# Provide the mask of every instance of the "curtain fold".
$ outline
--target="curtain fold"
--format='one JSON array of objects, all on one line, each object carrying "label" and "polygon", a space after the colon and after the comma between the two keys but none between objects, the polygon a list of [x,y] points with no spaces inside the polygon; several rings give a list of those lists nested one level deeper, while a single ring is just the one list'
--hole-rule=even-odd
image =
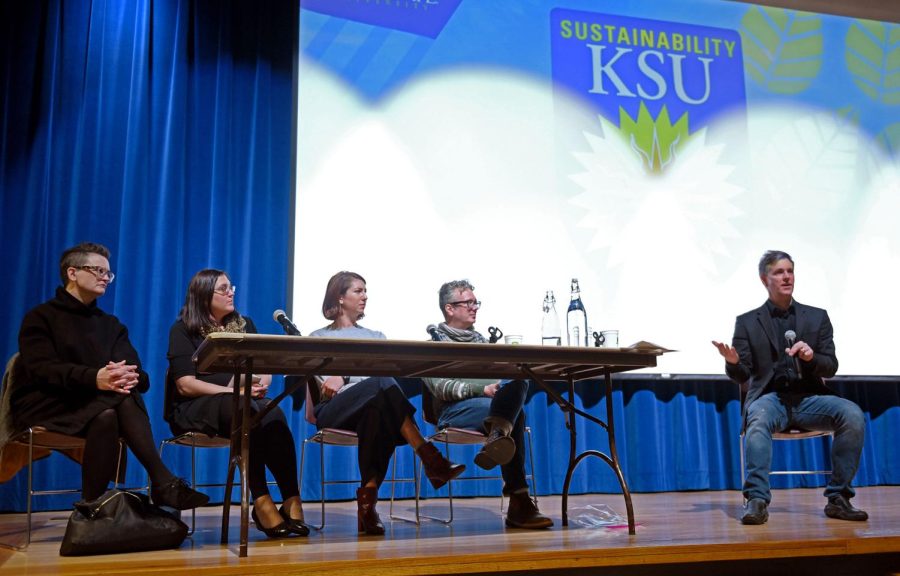
[{"label": "curtain fold", "polygon": [[[0,188],[2,195],[5,282],[0,287],[0,349],[6,359],[17,350],[17,332],[25,311],[51,297],[59,281],[56,262],[67,246],[86,240],[103,243],[112,251],[111,264],[118,277],[98,305],[123,320],[151,378],[151,390],[145,397],[157,439],[170,433],[161,416],[168,330],[180,308],[191,275],[203,267],[225,268],[238,286],[237,308],[255,319],[263,332],[279,330],[269,318],[273,309],[286,307],[293,196],[293,56],[297,42],[297,2],[283,0],[261,3],[244,0],[192,0],[113,2],[40,1],[1,3],[2,57],[0,61],[0,151]],[[39,486],[80,485],[80,468],[53,457],[37,464]],[[0,508],[23,510],[25,474],[0,486]],[[224,477],[225,455],[211,455],[201,458],[212,479]],[[189,457],[171,449],[166,461],[181,475],[189,475]],[[131,461],[126,484],[137,487],[146,481],[142,466]],[[35,500],[38,509],[68,507],[72,498],[52,497]]]}]

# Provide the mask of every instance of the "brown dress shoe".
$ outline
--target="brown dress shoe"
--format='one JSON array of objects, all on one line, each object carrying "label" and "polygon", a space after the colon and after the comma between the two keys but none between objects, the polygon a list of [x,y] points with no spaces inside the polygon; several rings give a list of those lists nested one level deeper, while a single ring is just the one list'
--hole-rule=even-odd
[{"label": "brown dress shoe", "polygon": [[552,527],[553,521],[549,517],[542,515],[534,501],[527,493],[515,493],[509,496],[509,506],[507,512],[505,523],[507,527],[530,529],[542,529]]},{"label": "brown dress shoe", "polygon": [[516,446],[514,440],[509,436],[504,433],[497,427],[493,428],[484,444],[474,459],[476,465],[488,471],[498,465],[505,465],[515,456]]}]

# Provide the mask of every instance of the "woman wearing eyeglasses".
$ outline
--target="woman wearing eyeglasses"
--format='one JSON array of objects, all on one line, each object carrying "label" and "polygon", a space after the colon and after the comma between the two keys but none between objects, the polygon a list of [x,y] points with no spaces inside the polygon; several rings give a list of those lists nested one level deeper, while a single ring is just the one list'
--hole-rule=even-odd
[{"label": "woman wearing eyeglasses", "polygon": [[[379,487],[385,478],[389,462],[396,446],[408,443],[416,452],[422,461],[426,475],[435,488],[439,488],[463,472],[466,466],[454,464],[445,459],[432,443],[425,441],[412,417],[415,410],[393,378],[375,377],[370,378],[331,376],[324,378],[320,386],[320,400],[314,408],[317,428],[336,428],[354,430],[358,436],[358,463],[362,481],[357,493],[359,531],[376,535],[384,534],[384,527],[375,509]],[[360,339],[385,339],[384,333],[358,325],[358,321],[363,318],[367,301],[366,280],[358,274],[344,271],[334,275],[328,282],[322,308],[323,314],[332,323],[311,333],[309,337]]]},{"label": "woman wearing eyeglasses", "polygon": [[96,500],[106,491],[110,480],[116,477],[120,437],[147,470],[153,484],[151,495],[154,503],[184,510],[204,505],[208,500],[207,496],[190,488],[182,479],[175,477],[159,458],[142,394],[149,389],[149,377],[142,369],[137,352],[130,342],[127,329],[117,318],[100,310],[96,302],[116,277],[110,269],[108,248],[98,244],[82,243],[66,250],[61,256],[59,267],[62,286],[57,288],[55,297],[28,312],[22,321],[19,337],[20,356],[10,378],[10,407],[16,431],[40,425],[50,431],[85,438],[82,462],[82,496],[84,500]]},{"label": "woman wearing eyeglasses", "polygon": [[[253,320],[237,313],[234,304],[235,287],[223,270],[205,269],[198,272],[190,281],[184,305],[170,331],[168,355],[170,376],[175,383],[176,391],[170,422],[173,432],[199,431],[211,435],[230,437],[233,419],[240,416],[233,413],[233,375],[225,373],[198,373],[191,357],[208,334],[218,332],[257,333]],[[249,486],[254,502],[252,516],[257,528],[271,538],[281,538],[293,535],[307,536],[310,530],[303,522],[303,514],[296,474],[297,466],[293,435],[281,410],[275,407],[250,432]],[[261,410],[269,401],[265,398],[271,379],[271,375],[253,376],[251,406],[254,411]],[[270,470],[279,488],[283,501],[281,508],[276,508],[266,482],[266,467]]]}]

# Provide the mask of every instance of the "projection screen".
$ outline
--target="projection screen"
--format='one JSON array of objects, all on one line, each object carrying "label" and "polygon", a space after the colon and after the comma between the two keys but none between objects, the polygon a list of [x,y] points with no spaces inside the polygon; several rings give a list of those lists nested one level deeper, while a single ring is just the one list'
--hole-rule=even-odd
[{"label": "projection screen", "polygon": [[720,1],[484,0],[304,0],[301,10],[293,315],[304,334],[326,324],[320,308],[328,277],[340,270],[353,270],[368,279],[369,303],[362,324],[398,339],[427,340],[426,325],[442,320],[436,294],[443,281],[466,278],[483,304],[475,327],[486,333],[490,325],[540,344],[543,297],[552,289],[564,331],[571,278],[578,278],[591,330],[619,329],[621,346],[644,339],[679,351],[663,357],[658,372],[720,374],[724,366],[710,340],[730,340],[736,315],[762,304],[767,294],[757,275],[758,259],[766,249],[786,250],[796,260],[796,300],[829,310],[842,374],[896,375],[890,352],[898,348],[900,273],[900,161],[900,27],[895,24]]}]

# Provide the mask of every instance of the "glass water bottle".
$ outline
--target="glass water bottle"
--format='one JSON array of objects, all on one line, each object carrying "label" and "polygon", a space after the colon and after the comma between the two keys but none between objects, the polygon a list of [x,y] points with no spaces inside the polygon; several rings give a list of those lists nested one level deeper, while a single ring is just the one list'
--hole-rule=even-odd
[{"label": "glass water bottle", "polygon": [[558,315],[555,306],[556,302],[553,291],[547,291],[543,303],[542,334],[542,344],[546,346],[561,346],[561,330]]},{"label": "glass water bottle", "polygon": [[589,333],[588,335],[586,311],[581,299],[578,280],[574,277],[571,282],[571,297],[569,306],[567,312],[567,342],[569,346],[580,346],[584,347],[588,346]]}]

